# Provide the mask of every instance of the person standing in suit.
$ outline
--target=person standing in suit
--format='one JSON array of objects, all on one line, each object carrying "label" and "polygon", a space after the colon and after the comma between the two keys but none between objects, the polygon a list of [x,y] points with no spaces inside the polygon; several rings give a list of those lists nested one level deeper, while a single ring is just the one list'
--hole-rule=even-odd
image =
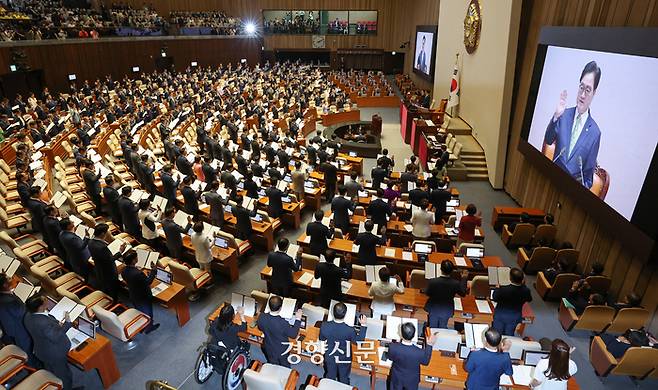
[{"label": "person standing in suit", "polygon": [[387,357],[392,363],[389,378],[389,390],[416,390],[420,381],[420,366],[429,364],[432,354],[432,346],[434,342],[434,335],[429,337],[423,348],[419,347],[412,342],[416,332],[415,326],[410,321],[402,324],[400,328],[401,342],[394,342],[388,345]]},{"label": "person standing in suit", "polygon": [[566,108],[568,95],[566,89],[561,92],[558,105],[547,127],[543,144],[555,146],[552,161],[587,188],[592,188],[594,172],[597,166],[597,160],[600,143],[601,133],[598,125],[590,113],[590,107],[597,90],[601,76],[601,70],[595,61],[589,61],[581,72],[575,107]]},{"label": "person standing in suit", "polygon": [[447,328],[448,322],[454,313],[454,299],[455,295],[465,296],[467,291],[468,270],[462,270],[459,281],[451,277],[455,265],[449,260],[444,260],[441,264],[441,274],[439,277],[429,280],[425,294],[429,297],[424,309],[428,312],[428,319],[427,326],[431,328]]},{"label": "person standing in suit", "polygon": [[98,175],[95,171],[95,167],[93,162],[87,159],[84,163],[84,169],[82,173],[83,179],[85,185],[86,191],[92,201],[96,207],[95,214],[99,216],[102,214],[101,193],[101,188],[100,181],[101,175],[99,171]]},{"label": "person standing in suit", "polygon": [[375,224],[379,226],[386,226],[387,223],[390,217],[394,215],[392,208],[389,205],[383,198],[384,194],[384,190],[380,188],[376,189],[377,196],[372,199],[367,209],[367,213]]},{"label": "person standing in suit", "polygon": [[275,295],[269,299],[268,305],[271,313],[262,313],[258,316],[257,323],[258,328],[262,331],[264,336],[262,348],[268,363],[275,364],[285,367],[290,367],[286,345],[289,341],[289,338],[296,338],[299,332],[303,312],[299,308],[295,314],[295,321],[293,326],[287,320],[279,316],[283,303],[283,299]]},{"label": "person standing in suit", "polygon": [[191,187],[192,181],[192,176],[186,176],[183,180],[181,191],[183,198],[185,211],[190,214],[196,219],[198,218],[200,212],[198,204],[198,200],[200,196],[200,193],[196,191]]},{"label": "person standing in suit", "polygon": [[154,175],[155,169],[149,162],[149,157],[146,153],[141,156],[141,160],[138,166],[138,168],[141,174],[143,184],[145,189],[152,195],[158,193],[157,188],[155,184],[155,177]]},{"label": "person standing in suit", "polygon": [[429,201],[430,195],[427,186],[419,186],[409,191],[409,200],[412,204],[416,206],[420,206],[424,201]]},{"label": "person standing in suit", "polygon": [[121,273],[122,277],[126,283],[128,288],[130,300],[135,308],[150,317],[150,323],[143,331],[148,334],[159,328],[160,323],[154,323],[153,310],[153,298],[151,290],[151,284],[155,278],[157,266],[152,268],[148,276],[144,274],[141,270],[136,267],[137,259],[137,253],[133,250],[129,250],[123,255],[123,259],[126,266]]},{"label": "person standing in suit", "polygon": [[517,268],[510,269],[510,285],[499,287],[493,290],[492,300],[497,302],[493,318],[492,327],[504,335],[513,336],[517,325],[522,322],[522,310],[524,303],[532,301],[531,292],[524,283],[524,272]]},{"label": "person standing in suit", "polygon": [[280,238],[277,245],[278,250],[269,254],[267,258],[267,266],[272,268],[271,281],[271,289],[273,294],[279,295],[285,297],[289,297],[291,287],[293,286],[293,280],[292,273],[300,270],[301,268],[300,260],[301,256],[301,247],[296,255],[296,259],[294,259],[286,253],[289,245],[289,240],[286,238]]},{"label": "person standing in suit", "polygon": [[466,383],[466,389],[498,390],[501,375],[505,374],[509,376],[513,376],[513,371],[509,353],[498,349],[501,344],[502,338],[501,334],[494,328],[490,328],[484,332],[484,348],[470,352],[464,366],[465,370],[469,373]]},{"label": "person standing in suit", "polygon": [[32,351],[32,341],[23,321],[26,313],[26,309],[21,299],[14,295],[12,291],[11,280],[3,271],[0,275],[0,326],[2,330],[2,340],[3,344],[15,344],[30,356],[30,363],[35,363]]},{"label": "person standing in suit", "polygon": [[45,209],[48,205],[41,198],[41,188],[34,186],[30,188],[30,198],[28,199],[26,207],[30,213],[32,226],[35,231],[44,234],[43,220],[46,214]]},{"label": "person standing in suit", "polygon": [[336,190],[338,168],[329,161],[322,161],[318,168],[319,171],[324,174],[324,178],[326,194],[326,201],[331,202],[335,196]]},{"label": "person standing in suit", "polygon": [[282,197],[285,196],[285,193],[277,188],[278,180],[274,178],[270,178],[271,186],[265,191],[268,198],[268,215],[272,218],[279,218],[283,212],[283,208]]},{"label": "person standing in suit", "polygon": [[446,182],[441,179],[431,191],[429,200],[435,210],[435,214],[434,221],[438,224],[442,223],[444,215],[446,214],[446,204],[451,200],[452,196],[450,192],[447,188]]},{"label": "person standing in suit", "polygon": [[143,239],[147,244],[153,248],[158,248],[159,244],[157,240],[158,236],[156,223],[160,221],[162,213],[159,205],[157,210],[153,211],[150,210],[151,201],[148,198],[139,200],[138,208],[139,206],[138,216],[141,226],[141,231]]},{"label": "person standing in suit", "polygon": [[346,187],[342,185],[338,187],[340,196],[334,198],[331,202],[331,210],[334,214],[333,218],[335,226],[340,229],[344,234],[348,233],[350,226],[350,212],[355,211],[355,205],[353,201],[346,196]]},{"label": "person standing in suit", "polygon": [[413,212],[410,222],[412,225],[412,235],[417,238],[426,239],[430,237],[432,232],[431,229],[431,225],[435,223],[434,219],[435,215],[427,210],[428,204],[427,200],[423,200],[418,209]]},{"label": "person standing in suit", "polygon": [[472,243],[475,238],[476,228],[482,225],[481,212],[478,212],[476,206],[473,204],[468,204],[465,209],[466,215],[462,216],[460,220],[458,237],[457,244],[459,246],[463,243]]},{"label": "person standing in suit", "polygon": [[108,247],[108,242],[111,237],[109,233],[109,226],[105,223],[100,223],[94,227],[94,237],[88,243],[90,254],[94,261],[94,267],[98,284],[101,290],[108,294],[114,301],[117,301],[120,287],[117,270],[115,262],[121,258],[121,253],[125,250],[126,244],[122,244],[118,253],[113,256]]},{"label": "person standing in suit", "polygon": [[123,230],[132,236],[136,239],[141,239],[141,227],[138,216],[139,209],[130,198],[133,189],[129,186],[124,186],[121,190],[122,195],[118,201],[119,211],[120,211],[123,224]]},{"label": "person standing in suit", "polygon": [[342,267],[337,266],[334,262],[336,255],[334,251],[330,249],[327,249],[324,256],[325,261],[317,264],[314,273],[314,279],[321,279],[320,292],[320,302],[322,307],[329,308],[332,299],[338,301],[342,300],[342,291],[341,284],[342,280],[351,278],[352,272],[352,264],[346,261]]},{"label": "person standing in suit", "polygon": [[112,221],[117,227],[121,227],[122,223],[121,214],[118,205],[118,201],[120,197],[119,193],[114,186],[114,179],[112,173],[105,178],[106,186],[102,189],[103,196],[108,205],[109,211]]},{"label": "person standing in suit", "polygon": [[251,236],[253,232],[253,229],[251,221],[251,217],[255,216],[257,213],[256,209],[252,210],[249,210],[242,205],[244,199],[242,195],[239,195],[235,198],[236,206],[232,206],[231,212],[236,218],[236,237],[242,240],[248,240]]},{"label": "person standing in suit", "polygon": [[89,262],[91,255],[88,246],[88,238],[81,239],[79,236],[74,233],[74,224],[70,219],[65,218],[60,221],[61,233],[60,231],[59,240],[67,255],[67,257],[71,265],[74,272],[83,277],[86,282],[88,283],[91,269]]},{"label": "person standing in suit", "polygon": [[367,324],[365,315],[360,315],[359,319],[360,328],[358,332],[351,326],[344,323],[347,307],[343,302],[339,302],[333,306],[333,321],[326,321],[321,324],[319,335],[319,340],[326,345],[324,356],[325,373],[324,377],[333,380],[349,385],[350,381],[351,365],[352,361],[351,356],[352,343],[363,341],[367,330]]},{"label": "person standing in suit", "polygon": [[172,173],[173,168],[171,164],[166,164],[163,168],[160,175],[162,183],[164,197],[168,200],[168,205],[171,207],[176,207],[177,203],[177,191],[180,184],[180,180],[175,181],[173,178]]},{"label": "person standing in suit", "polygon": [[219,181],[214,181],[209,184],[209,188],[203,195],[204,200],[210,207],[210,223],[221,228],[224,226],[225,219],[224,216],[224,209],[225,201],[218,192],[219,186]]},{"label": "person standing in suit", "polygon": [[58,212],[56,207],[53,205],[48,205],[45,209],[45,215],[43,219],[43,226],[44,230],[43,235],[44,240],[48,245],[50,253],[55,253],[61,257],[69,266],[65,251],[61,245],[59,239],[59,235],[61,231],[61,228],[59,220],[57,216]]},{"label": "person standing in suit", "polygon": [[404,286],[401,281],[399,275],[395,275],[395,280],[391,280],[390,270],[385,266],[379,269],[378,274],[380,280],[373,282],[369,288],[368,293],[372,298],[371,308],[373,313],[373,318],[379,318],[383,315],[390,315],[395,309],[394,296],[396,293],[400,294],[404,293]]},{"label": "person standing in suit", "polygon": [[365,232],[358,233],[354,241],[354,244],[359,246],[358,255],[358,260],[360,265],[377,265],[377,258],[376,249],[378,245],[386,245],[386,235],[385,237],[386,228],[384,224],[381,228],[382,236],[378,236],[372,233],[374,226],[373,220],[367,220],[364,224]]},{"label": "person standing in suit", "polygon": [[192,217],[188,215],[188,224],[184,227],[180,226],[173,220],[175,215],[175,209],[172,207],[168,207],[165,211],[164,217],[162,221],[162,225],[165,235],[167,248],[170,256],[181,261],[183,257],[183,243],[181,234],[187,234],[192,226]]},{"label": "person standing in suit", "polygon": [[47,313],[47,299],[43,296],[38,294],[29,298],[26,302],[27,313],[25,315],[24,324],[34,343],[34,354],[43,364],[44,368],[52,373],[60,379],[63,383],[63,390],[72,390],[73,379],[71,370],[68,364],[67,358],[71,345],[70,340],[65,334],[72,326],[68,313],[65,313],[63,321],[59,322]]},{"label": "person standing in suit", "polygon": [[381,184],[384,182],[388,175],[388,170],[384,169],[378,160],[376,167],[371,170],[372,188],[376,190],[381,188]]},{"label": "person standing in suit", "polygon": [[334,233],[333,226],[333,221],[331,221],[329,227],[325,226],[322,222],[324,215],[323,210],[317,210],[314,214],[314,221],[308,223],[306,229],[306,234],[309,238],[309,247],[311,255],[319,256],[325,253],[328,247],[327,239],[331,239]]},{"label": "person standing in suit", "polygon": [[344,184],[346,191],[347,196],[354,200],[358,199],[358,193],[364,189],[362,185],[358,180],[358,175],[355,171],[350,174],[350,179]]},{"label": "person standing in suit", "polygon": [[178,170],[184,177],[189,176],[194,176],[193,166],[192,165],[187,159],[186,155],[185,155],[183,149],[181,155],[178,156],[176,160],[176,166]]}]

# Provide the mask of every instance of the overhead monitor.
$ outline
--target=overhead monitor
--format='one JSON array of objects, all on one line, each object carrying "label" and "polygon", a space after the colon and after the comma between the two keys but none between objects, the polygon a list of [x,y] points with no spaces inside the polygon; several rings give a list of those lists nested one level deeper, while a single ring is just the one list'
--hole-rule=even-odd
[{"label": "overhead monitor", "polygon": [[437,26],[417,26],[414,44],[413,72],[426,79],[432,82],[434,75],[435,59],[437,35]]}]

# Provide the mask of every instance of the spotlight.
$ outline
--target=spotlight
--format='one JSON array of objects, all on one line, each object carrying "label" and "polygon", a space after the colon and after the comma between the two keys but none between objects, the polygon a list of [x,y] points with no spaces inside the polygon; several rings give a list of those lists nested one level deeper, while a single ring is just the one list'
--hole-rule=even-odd
[{"label": "spotlight", "polygon": [[194,61],[192,62],[191,63],[191,67],[197,67],[198,65],[199,64],[195,61]]},{"label": "spotlight", "polygon": [[256,31],[256,27],[254,23],[250,22],[246,24],[245,29],[246,33],[249,34],[254,34]]},{"label": "spotlight", "polygon": [[392,51],[392,55],[395,56],[396,55],[396,51]]},{"label": "spotlight", "polygon": [[15,72],[17,71],[17,66],[13,64],[9,66],[10,70],[10,71]]}]

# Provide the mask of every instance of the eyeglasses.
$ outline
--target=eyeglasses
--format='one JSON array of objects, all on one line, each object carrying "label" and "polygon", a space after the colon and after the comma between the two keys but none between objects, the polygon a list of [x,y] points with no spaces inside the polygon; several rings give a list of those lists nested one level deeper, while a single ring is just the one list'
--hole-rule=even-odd
[{"label": "eyeglasses", "polygon": [[581,83],[579,86],[579,94],[583,94],[586,96],[588,96],[592,94],[593,93],[593,89],[591,87]]}]

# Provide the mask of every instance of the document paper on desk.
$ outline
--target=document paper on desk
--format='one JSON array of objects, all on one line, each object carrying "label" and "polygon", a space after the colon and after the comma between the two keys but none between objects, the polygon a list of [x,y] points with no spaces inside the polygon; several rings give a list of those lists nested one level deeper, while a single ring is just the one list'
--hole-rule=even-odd
[{"label": "document paper on desk", "polygon": [[[401,337],[400,332],[401,325],[404,323],[412,323],[417,330],[418,328],[418,320],[415,318],[403,318],[390,315],[386,317],[386,339],[400,341]],[[413,343],[416,343],[418,339],[418,330],[416,331],[413,339]]]},{"label": "document paper on desk", "polygon": [[166,284],[162,282],[160,282],[160,283],[151,289],[152,295],[155,296],[159,295],[161,293],[166,290],[169,286]]},{"label": "document paper on desk", "polygon": [[311,288],[320,288],[321,286],[321,279],[317,279],[313,278],[311,282]]},{"label": "document paper on desk", "polygon": [[[345,314],[344,321],[345,324],[354,327],[356,320],[356,304],[345,303],[347,310]],[[336,304],[340,302],[332,299],[330,305],[328,316],[328,321],[334,321],[333,313],[333,309]]]},{"label": "document paper on desk", "polygon": [[404,260],[411,261],[413,260],[413,256],[412,252],[407,251],[403,251],[402,254],[403,261]]},{"label": "document paper on desk", "polygon": [[476,299],[475,301],[478,311],[478,312],[483,313],[491,314],[492,312],[489,304],[488,301],[484,300]]},{"label": "document paper on desk", "polygon": [[511,377],[505,374],[504,374],[500,376],[499,384],[502,386],[512,386],[513,384]]},{"label": "document paper on desk", "polygon": [[529,386],[529,385],[533,378],[533,372],[534,366],[518,365],[513,365],[513,380],[516,385]]},{"label": "document paper on desk", "polygon": [[68,312],[70,321],[75,321],[86,308],[85,305],[78,304],[69,298],[64,296],[49,312],[49,314],[59,321],[63,320],[66,312]]},{"label": "document paper on desk", "polygon": [[66,335],[70,341],[70,350],[72,350],[76,348],[85,341],[90,338],[86,334],[73,327],[72,327],[67,330]]},{"label": "document paper on desk", "polygon": [[302,276],[298,279],[298,282],[305,285],[309,285],[310,282],[314,279],[314,275],[308,272],[304,272]]},{"label": "document paper on desk", "polygon": [[0,271],[4,273],[9,278],[13,277],[19,267],[21,263],[17,260],[10,257],[6,255],[2,254],[0,257]]},{"label": "document paper on desk", "polygon": [[395,248],[386,248],[384,253],[385,257],[394,258],[396,253],[394,252],[396,252]]},{"label": "document paper on desk", "polygon": [[461,298],[457,297],[455,297],[453,298],[454,302],[454,310],[459,311],[463,311],[463,307]]},{"label": "document paper on desk", "polygon": [[466,261],[464,257],[456,256],[454,258],[456,266],[463,266],[463,267],[467,266],[467,265]]},{"label": "document paper on desk", "polygon": [[352,285],[351,283],[346,281],[342,281],[341,284],[341,289],[343,294],[346,294],[350,289]]},{"label": "document paper on desk", "polygon": [[425,263],[425,278],[428,279],[433,279],[440,276],[440,266],[441,265],[427,261]]},{"label": "document paper on desk", "polygon": [[385,267],[385,265],[367,265],[365,266],[366,278],[366,283],[371,283],[375,282],[379,279],[378,274],[379,276],[379,270]]}]

